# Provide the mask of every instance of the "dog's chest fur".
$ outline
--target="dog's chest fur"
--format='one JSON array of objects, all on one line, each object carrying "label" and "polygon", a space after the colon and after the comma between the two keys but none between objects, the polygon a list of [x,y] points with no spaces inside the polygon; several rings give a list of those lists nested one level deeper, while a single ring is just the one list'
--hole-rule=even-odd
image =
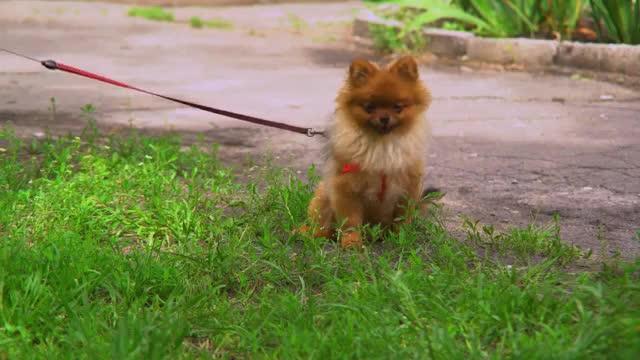
[{"label": "dog's chest fur", "polygon": [[412,165],[417,161],[423,161],[427,150],[427,141],[430,131],[427,120],[422,116],[422,121],[416,124],[415,128],[405,134],[398,134],[394,133],[373,139],[370,135],[364,133],[348,120],[345,115],[338,111],[329,128],[328,159],[337,157],[358,165],[363,171],[374,172],[392,172],[401,171]]},{"label": "dog's chest fur", "polygon": [[425,124],[406,134],[398,135],[392,133],[378,139],[372,140],[370,136],[354,130],[349,126],[336,126],[332,134],[331,143],[332,151],[341,157],[350,159],[350,161],[357,164],[364,170],[374,172],[384,171],[389,172],[400,171],[417,160],[421,160],[425,156],[427,128]]},{"label": "dog's chest fur", "polygon": [[[426,155],[429,127],[426,119],[416,125],[413,130],[401,135],[392,133],[383,137],[374,138],[360,131],[338,112],[330,128],[325,177],[329,179],[336,176],[342,176],[340,167],[345,165],[344,162],[355,165],[359,168],[351,185],[355,188],[351,189],[360,195],[368,206],[391,211],[400,198],[406,195],[408,178],[412,168],[424,166],[424,159]],[[385,175],[384,196],[381,201],[379,194],[382,188],[382,175]]]}]

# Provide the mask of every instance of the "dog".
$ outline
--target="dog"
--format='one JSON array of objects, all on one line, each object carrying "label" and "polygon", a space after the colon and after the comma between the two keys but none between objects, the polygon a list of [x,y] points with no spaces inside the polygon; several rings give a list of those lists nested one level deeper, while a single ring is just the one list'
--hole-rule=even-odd
[{"label": "dog", "polygon": [[330,238],[340,229],[340,243],[343,248],[362,248],[363,242],[358,228],[365,224],[380,224],[384,228],[396,229],[403,222],[411,221],[411,209],[422,201],[423,194],[423,180],[425,173],[425,162],[430,134],[430,126],[424,115],[432,103],[430,91],[420,79],[417,62],[413,57],[405,56],[384,66],[379,66],[364,59],[354,59],[350,65],[344,84],[337,95],[335,115],[327,129],[326,161],[322,178],[308,207],[308,216],[313,226],[300,229],[312,236]]}]

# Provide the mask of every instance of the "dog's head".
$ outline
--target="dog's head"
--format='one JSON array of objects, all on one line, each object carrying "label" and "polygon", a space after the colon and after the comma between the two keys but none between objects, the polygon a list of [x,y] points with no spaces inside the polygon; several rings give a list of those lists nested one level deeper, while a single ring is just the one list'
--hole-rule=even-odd
[{"label": "dog's head", "polygon": [[410,131],[416,122],[420,121],[420,116],[430,106],[430,95],[419,78],[418,67],[414,58],[407,56],[391,63],[384,67],[380,67],[364,59],[354,59],[350,66],[346,82],[337,99],[338,108],[346,113],[348,117],[365,131],[381,136],[393,133]]}]

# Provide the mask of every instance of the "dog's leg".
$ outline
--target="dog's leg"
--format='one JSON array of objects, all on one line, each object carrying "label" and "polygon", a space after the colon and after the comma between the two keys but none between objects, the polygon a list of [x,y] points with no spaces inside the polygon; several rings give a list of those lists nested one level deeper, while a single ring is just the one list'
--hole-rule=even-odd
[{"label": "dog's leg", "polygon": [[341,246],[344,248],[361,248],[363,244],[359,231],[359,227],[363,224],[363,205],[360,198],[352,191],[352,187],[350,183],[347,174],[334,182],[332,188],[332,196],[330,196],[331,207],[333,210],[337,221],[343,222],[341,238]]},{"label": "dog's leg", "polygon": [[[324,182],[321,182],[318,186],[310,203],[307,210],[308,217],[312,224],[316,226],[311,236],[317,238],[322,237],[329,238],[332,234],[332,228],[333,214],[328,196],[326,192]],[[299,230],[304,233],[308,233],[310,229],[308,226],[304,226]]]}]

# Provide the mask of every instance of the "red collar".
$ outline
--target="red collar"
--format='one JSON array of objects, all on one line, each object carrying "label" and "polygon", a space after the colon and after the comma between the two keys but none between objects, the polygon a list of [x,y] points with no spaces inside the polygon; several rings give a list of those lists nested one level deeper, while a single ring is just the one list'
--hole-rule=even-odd
[{"label": "red collar", "polygon": [[[377,195],[379,201],[383,201],[386,191],[387,187],[386,174],[385,174],[381,172],[380,177],[381,182],[380,189]],[[359,164],[355,164],[351,163],[353,164],[347,164],[342,167],[341,174],[342,175],[353,172],[358,172],[361,170]]]},{"label": "red collar", "polygon": [[352,172],[359,172],[360,170],[360,168],[358,164],[347,164],[345,165],[344,165],[341,171],[341,174],[345,175],[344,174]]}]

